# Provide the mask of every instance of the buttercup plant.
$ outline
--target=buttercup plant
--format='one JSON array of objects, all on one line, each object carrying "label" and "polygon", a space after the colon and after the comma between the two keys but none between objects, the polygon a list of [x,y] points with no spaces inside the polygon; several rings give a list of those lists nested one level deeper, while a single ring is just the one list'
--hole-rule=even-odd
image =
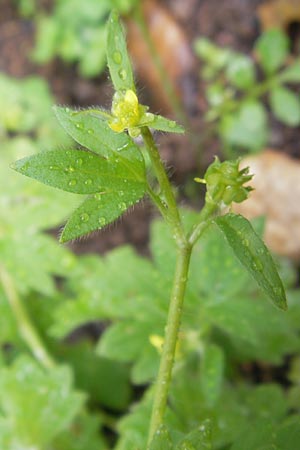
[{"label": "buttercup plant", "polygon": [[[158,209],[168,225],[176,250],[176,265],[161,353],[160,365],[155,386],[149,430],[147,449],[176,448],[172,445],[163,447],[167,439],[164,424],[165,415],[182,314],[183,305],[188,279],[190,258],[194,247],[204,231],[210,224],[214,224],[221,232],[239,260],[274,304],[281,309],[286,309],[285,291],[275,265],[267,249],[248,221],[241,216],[230,213],[220,214],[234,202],[240,202],[246,199],[251,189],[247,184],[251,179],[247,169],[239,170],[238,161],[228,161],[221,163],[217,158],[208,169],[202,181],[206,184],[205,204],[192,227],[186,231],[181,213],[154,139],[151,129],[179,133],[185,131],[177,123],[149,112],[146,106],[139,104],[131,64],[127,53],[125,37],[117,16],[114,12],[109,18],[107,41],[107,58],[110,74],[115,90],[111,112],[98,109],[90,109],[79,111],[64,107],[55,107],[56,116],[67,133],[85,149],[53,150],[24,158],[14,163],[13,168],[22,174],[62,190],[86,196],[83,202],[70,217],[60,237],[62,243],[102,228],[120,216],[131,206],[147,195]],[[151,168],[156,178],[156,183],[150,183],[146,173],[144,157],[140,147],[132,138],[142,137],[144,145],[143,151],[148,153],[151,163]],[[183,440],[176,449],[191,448],[189,440]]]}]

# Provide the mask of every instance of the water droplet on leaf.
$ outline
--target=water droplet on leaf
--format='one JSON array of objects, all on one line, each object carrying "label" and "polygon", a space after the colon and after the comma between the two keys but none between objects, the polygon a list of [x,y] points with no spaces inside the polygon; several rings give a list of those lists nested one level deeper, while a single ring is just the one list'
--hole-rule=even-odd
[{"label": "water droplet on leaf", "polygon": [[123,80],[125,80],[127,77],[127,73],[125,69],[121,69],[118,71],[119,77]]},{"label": "water droplet on leaf", "polygon": [[123,211],[127,209],[127,206],[125,202],[121,202],[121,204],[120,202],[118,206],[119,208],[119,209]]},{"label": "water droplet on leaf", "polygon": [[104,217],[100,217],[98,220],[98,222],[100,226],[104,226],[106,223],[106,219]]},{"label": "water droplet on leaf", "polygon": [[85,180],[84,184],[85,182],[85,185],[91,185],[92,184],[92,180],[90,179],[86,179],[88,180]]},{"label": "water droplet on leaf", "polygon": [[75,179],[73,179],[69,181],[68,185],[71,186],[75,186],[77,184],[77,180]]},{"label": "water droplet on leaf", "polygon": [[116,64],[121,64],[122,60],[122,55],[120,51],[115,51],[113,54],[113,59]]},{"label": "water droplet on leaf", "polygon": [[82,222],[87,222],[89,219],[89,215],[86,213],[82,213],[80,216],[80,218]]},{"label": "water droplet on leaf", "polygon": [[83,162],[84,161],[80,158],[79,157],[76,161],[76,164],[79,166],[81,166]]}]

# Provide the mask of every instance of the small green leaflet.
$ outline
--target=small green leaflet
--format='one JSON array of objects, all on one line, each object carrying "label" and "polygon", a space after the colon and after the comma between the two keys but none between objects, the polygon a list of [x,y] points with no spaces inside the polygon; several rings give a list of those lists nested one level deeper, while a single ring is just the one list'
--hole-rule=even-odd
[{"label": "small green leaflet", "polygon": [[284,87],[279,86],[271,90],[270,97],[270,102],[271,108],[276,118],[283,122],[285,124],[292,127],[299,125],[300,121],[300,102],[296,94],[292,91]]},{"label": "small green leaflet", "polygon": [[289,83],[296,83],[300,82],[300,60],[298,57],[292,64],[287,67],[281,72],[279,76],[281,81]]},{"label": "small green leaflet", "polygon": [[127,188],[128,182],[132,189],[140,189],[141,183],[134,173],[126,173],[127,166],[123,164],[123,158],[112,161],[99,155],[89,152],[81,150],[55,150],[41,153],[17,161],[14,165],[14,169],[19,172],[53,187],[79,194],[94,194],[100,192],[122,191]]},{"label": "small green leaflet", "polygon": [[110,158],[121,156],[129,160],[131,164],[135,162],[143,167],[143,158],[138,147],[126,133],[117,133],[111,130],[106,120],[103,120],[102,111],[94,110],[82,110],[77,111],[72,108],[55,106],[54,111],[58,120],[67,133],[76,141],[81,145],[86,148],[105,157]]},{"label": "small green leaflet", "polygon": [[129,90],[136,91],[134,81],[131,63],[128,55],[125,37],[121,26],[119,22],[117,13],[113,12],[110,16],[108,23],[107,38],[107,60],[110,73],[113,84],[116,91],[124,91]]},{"label": "small green leaflet", "polygon": [[289,48],[289,41],[286,35],[281,30],[277,29],[270,29],[263,33],[256,43],[255,50],[259,58],[259,62],[264,70],[267,74],[271,74],[277,70],[284,62],[288,54]]},{"label": "small green leaflet", "polygon": [[184,133],[185,131],[183,127],[172,120],[170,120],[164,117],[159,115],[154,114],[150,116],[151,120],[147,121],[149,122],[142,124],[154,129],[161,131],[177,133]]},{"label": "small green leaflet", "polygon": [[241,263],[253,277],[265,293],[278,308],[285,310],[287,309],[287,305],[285,291],[274,262],[267,248],[261,239],[254,231],[249,221],[242,216],[233,214],[227,214],[216,218],[215,217],[214,222],[224,235],[230,246]]}]

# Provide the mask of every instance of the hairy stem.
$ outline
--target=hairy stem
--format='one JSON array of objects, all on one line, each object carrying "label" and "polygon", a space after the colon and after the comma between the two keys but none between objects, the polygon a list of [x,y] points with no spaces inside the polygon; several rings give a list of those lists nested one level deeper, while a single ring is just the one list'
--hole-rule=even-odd
[{"label": "hairy stem", "polygon": [[142,127],[142,136],[151,161],[165,201],[167,206],[164,216],[172,228],[174,233],[174,237],[178,245],[185,245],[186,241],[185,235],[183,229],[181,219],[179,214],[175,197],[169,180],[167,175],[158,150],[152,135],[148,127]]},{"label": "hairy stem", "polygon": [[49,368],[53,367],[55,365],[54,361],[48,352],[35,328],[31,321],[29,316],[17,292],[12,279],[6,270],[1,264],[0,269],[0,280],[5,294],[17,323],[20,334],[36,358],[44,367]]},{"label": "hairy stem", "polygon": [[175,273],[173,284],[167,321],[163,348],[159,370],[156,383],[152,413],[149,430],[148,445],[148,449],[155,433],[163,422],[167,401],[168,394],[172,376],[172,371],[176,347],[182,312],[182,309],[187,281],[188,277],[189,265],[192,247],[188,245],[181,247],[178,250]]}]

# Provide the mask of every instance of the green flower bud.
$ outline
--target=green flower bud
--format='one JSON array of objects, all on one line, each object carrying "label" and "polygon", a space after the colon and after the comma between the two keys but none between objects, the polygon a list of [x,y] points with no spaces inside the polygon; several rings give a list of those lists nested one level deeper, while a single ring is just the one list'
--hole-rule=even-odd
[{"label": "green flower bud", "polygon": [[210,165],[205,174],[204,181],[207,187],[206,202],[210,203],[230,205],[233,202],[239,203],[245,200],[253,189],[249,186],[243,186],[252,179],[252,175],[249,175],[249,168],[245,168],[239,171],[239,166],[240,160],[220,162],[218,158],[216,157],[214,162]]}]

